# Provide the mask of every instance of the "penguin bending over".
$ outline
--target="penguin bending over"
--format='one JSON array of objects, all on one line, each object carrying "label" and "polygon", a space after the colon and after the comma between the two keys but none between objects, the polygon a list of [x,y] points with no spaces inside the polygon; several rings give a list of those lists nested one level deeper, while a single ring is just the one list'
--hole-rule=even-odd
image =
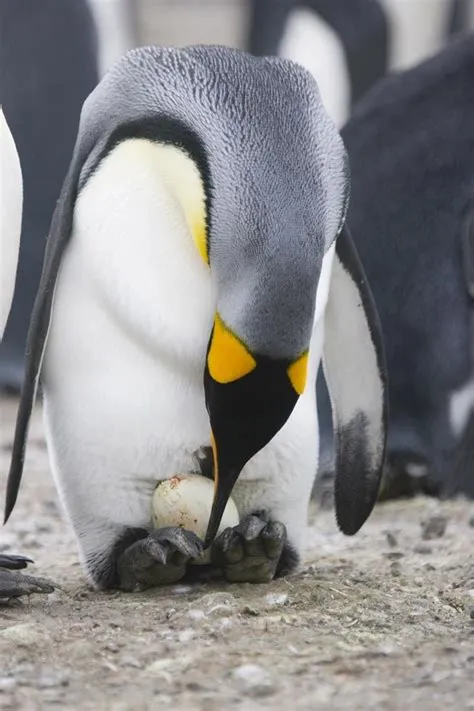
[{"label": "penguin bending over", "polygon": [[[21,166],[15,143],[1,106],[0,107],[0,342],[1,342],[11,306],[15,284],[20,242],[23,198],[23,184]],[[23,556],[0,554],[0,601],[37,592],[41,593],[52,592],[54,587],[39,579],[14,572],[27,566],[32,560]]]},{"label": "penguin bending over", "polygon": [[[84,103],[75,149],[52,222],[41,281],[28,335],[26,380],[20,402],[6,499],[6,521],[14,507],[22,473],[28,426],[40,374],[47,443],[57,488],[77,537],[81,560],[92,583],[99,588],[141,589],[179,580],[185,575],[188,561],[210,546],[214,565],[231,581],[265,582],[294,568],[302,548],[309,499],[319,456],[315,380],[322,355],[330,387],[338,438],[337,519],[343,533],[354,535],[369,516],[377,496],[385,447],[386,419],[386,373],[379,321],[366,279],[344,223],[349,193],[348,165],[342,139],[323,108],[316,82],[307,71],[284,59],[255,57],[223,46],[195,46],[182,49],[149,47],[132,50],[109,71]],[[179,473],[198,471],[202,449],[212,449],[214,500],[205,541],[180,528],[151,528],[151,496],[157,482]],[[240,513],[240,525],[215,536],[231,491]]]}]

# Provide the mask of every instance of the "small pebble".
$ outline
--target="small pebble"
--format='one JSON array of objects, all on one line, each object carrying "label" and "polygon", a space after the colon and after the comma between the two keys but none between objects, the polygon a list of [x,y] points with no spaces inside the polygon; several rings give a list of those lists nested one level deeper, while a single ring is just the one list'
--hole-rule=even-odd
[{"label": "small pebble", "polygon": [[146,667],[145,671],[152,674],[167,671],[173,668],[176,668],[176,660],[172,658],[164,658],[155,661]]},{"label": "small pebble", "polygon": [[230,613],[237,612],[238,606],[236,596],[223,592],[218,592],[205,595],[202,597],[201,601],[202,608],[206,616],[211,617],[228,617]]},{"label": "small pebble", "polygon": [[432,554],[433,550],[432,547],[425,544],[419,544],[414,547],[414,552],[423,555]]},{"label": "small pebble", "polygon": [[69,685],[69,679],[67,675],[57,674],[44,674],[39,678],[37,682],[38,688],[42,689],[46,689],[58,687],[64,687]]},{"label": "small pebble", "polygon": [[392,576],[396,576],[397,577],[401,575],[401,566],[399,562],[392,562],[390,566],[390,571]]},{"label": "small pebble", "polygon": [[128,656],[124,655],[126,656],[121,657],[119,663],[122,666],[136,668],[141,669],[142,665],[138,659],[134,657]]},{"label": "small pebble", "polygon": [[242,693],[255,698],[260,698],[274,694],[276,692],[276,688],[268,672],[260,666],[255,664],[245,664],[234,669],[232,675],[239,689]]},{"label": "small pebble", "polygon": [[435,515],[421,522],[422,532],[422,540],[430,540],[443,537],[446,531],[447,523],[447,517],[442,515]]},{"label": "small pebble", "polygon": [[474,516],[473,514],[469,520],[469,526],[474,528]]},{"label": "small pebble", "polygon": [[396,547],[398,544],[397,538],[393,532],[389,530],[386,530],[385,533],[387,542],[390,547]]},{"label": "small pebble", "polygon": [[474,606],[472,607],[471,607],[469,611],[470,619],[473,620],[474,620]]},{"label": "small pebble", "polygon": [[266,603],[271,607],[277,607],[282,606],[286,604],[288,600],[288,594],[284,593],[269,593],[264,598]]},{"label": "small pebble", "polygon": [[182,643],[186,643],[190,641],[194,638],[196,633],[195,630],[191,629],[185,629],[180,632],[178,636],[178,640]]},{"label": "small pebble", "polygon": [[247,605],[243,607],[242,613],[249,616],[259,616],[261,612],[257,609],[253,607]]},{"label": "small pebble", "polygon": [[203,620],[206,616],[203,610],[193,608],[188,611],[188,615],[191,620],[198,621]]},{"label": "small pebble", "polygon": [[14,678],[10,677],[0,677],[0,694],[6,692],[13,690],[16,686],[16,681]]},{"label": "small pebble", "polygon": [[24,623],[22,624],[14,625],[6,628],[0,631],[0,639],[4,639],[16,644],[19,646],[26,646],[26,647],[37,644],[44,640],[44,634],[40,627],[31,623]]},{"label": "small pebble", "polygon": [[173,588],[173,593],[178,595],[185,594],[192,592],[193,588],[189,585],[178,585]]}]

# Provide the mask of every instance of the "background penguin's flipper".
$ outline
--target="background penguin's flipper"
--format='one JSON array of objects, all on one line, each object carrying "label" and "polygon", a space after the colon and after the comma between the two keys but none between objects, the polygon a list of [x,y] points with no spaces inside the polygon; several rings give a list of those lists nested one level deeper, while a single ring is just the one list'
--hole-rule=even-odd
[{"label": "background penguin's flipper", "polygon": [[360,261],[347,226],[338,237],[325,320],[325,339],[323,364],[333,409],[336,457],[336,478],[335,493],[336,515],[339,527],[347,535],[354,535],[368,518],[377,499],[385,454],[388,409],[386,364],[381,328],[375,304]]},{"label": "background penguin's flipper", "polygon": [[6,523],[15,505],[22,477],[29,424],[37,390],[42,360],[50,322],[55,285],[64,250],[71,235],[73,211],[77,189],[80,166],[79,161],[73,159],[70,170],[65,180],[62,191],[53,216],[50,233],[47,242],[41,279],[32,314],[26,346],[25,377],[22,389],[17,417],[11,462],[7,483],[4,523]]}]

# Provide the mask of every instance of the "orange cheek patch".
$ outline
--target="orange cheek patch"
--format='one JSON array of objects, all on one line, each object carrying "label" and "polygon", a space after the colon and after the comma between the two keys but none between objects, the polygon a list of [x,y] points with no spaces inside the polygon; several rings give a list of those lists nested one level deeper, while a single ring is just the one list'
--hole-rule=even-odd
[{"label": "orange cheek patch", "polygon": [[288,367],[288,376],[295,391],[300,395],[303,393],[306,384],[308,361],[308,353],[306,353]]},{"label": "orange cheek patch", "polygon": [[256,366],[256,361],[241,341],[227,328],[218,315],[216,315],[211,345],[208,356],[208,366],[209,372],[214,381],[224,384],[235,381],[243,377],[252,371]]}]

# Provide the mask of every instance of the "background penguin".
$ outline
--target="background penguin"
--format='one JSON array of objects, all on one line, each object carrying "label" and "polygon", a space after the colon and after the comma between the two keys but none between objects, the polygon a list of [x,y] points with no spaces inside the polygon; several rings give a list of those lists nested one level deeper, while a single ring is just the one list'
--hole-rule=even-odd
[{"label": "background penguin", "polygon": [[[383,496],[409,494],[420,490],[442,496],[458,493],[474,496],[474,435],[472,415],[474,402],[474,272],[473,265],[474,243],[474,85],[474,38],[469,36],[451,44],[437,56],[408,71],[386,78],[363,99],[342,134],[349,155],[352,178],[352,193],[348,222],[376,301],[384,332],[389,376],[390,418],[388,441],[388,468]],[[322,437],[329,438],[330,412],[322,416]]]},{"label": "background penguin", "polygon": [[[337,520],[344,533],[354,535],[369,515],[377,495],[385,447],[386,409],[385,362],[378,318],[367,282],[345,224],[349,187],[346,154],[340,137],[322,106],[316,83],[307,71],[285,60],[256,58],[233,49],[201,46],[182,49],[143,48],[130,52],[104,78],[84,104],[75,151],[52,222],[43,271],[28,338],[27,377],[20,403],[7,491],[6,520],[14,507],[22,472],[29,417],[41,371],[47,440],[54,477],[78,541],[81,558],[94,585],[131,590],[179,580],[185,573],[186,562],[200,552],[203,542],[180,528],[151,529],[151,496],[157,481],[179,472],[196,471],[200,448],[213,447],[215,496],[205,544],[212,545],[213,561],[230,581],[264,582],[293,569],[301,549],[318,453],[315,379],[322,354],[335,408],[338,435]],[[213,540],[230,492],[240,511],[241,523]]]},{"label": "background penguin", "polygon": [[259,56],[276,55],[296,61],[309,70],[317,80],[325,107],[339,128],[347,121],[355,105],[375,83],[390,71],[413,66],[436,52],[448,42],[454,34],[474,27],[474,3],[470,0],[437,0],[427,5],[427,0],[251,0],[247,45],[250,52]]},{"label": "background penguin", "polygon": [[[0,342],[1,342],[12,302],[18,259],[20,240],[22,215],[23,185],[21,167],[15,143],[2,108],[0,107],[0,273]],[[23,556],[0,554],[0,600],[38,592],[44,593],[53,591],[53,587],[44,581],[15,572],[26,567],[32,560]]]},{"label": "background penguin", "polygon": [[24,372],[24,353],[29,322],[40,277],[46,239],[51,219],[72,152],[82,103],[98,81],[96,32],[91,10],[86,0],[20,0],[0,0],[0,98],[16,143],[22,166],[24,187],[23,222],[16,288],[10,316],[0,348],[0,392],[17,393],[20,389]]}]

